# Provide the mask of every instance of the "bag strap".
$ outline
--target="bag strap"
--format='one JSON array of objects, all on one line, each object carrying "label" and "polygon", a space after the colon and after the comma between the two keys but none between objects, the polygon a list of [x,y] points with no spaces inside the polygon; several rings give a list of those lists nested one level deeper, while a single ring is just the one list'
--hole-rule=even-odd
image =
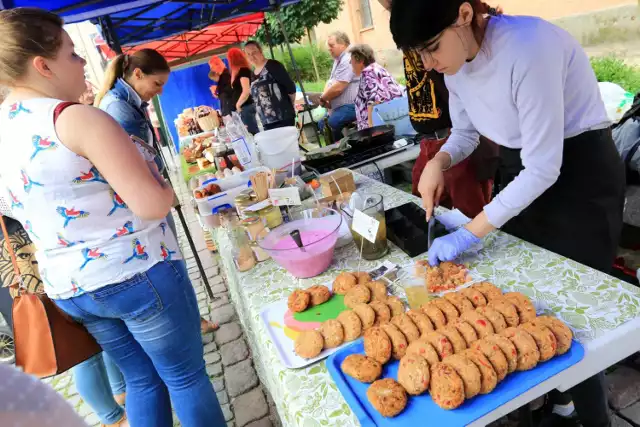
[{"label": "bag strap", "polygon": [[76,102],[70,102],[66,101],[68,102],[62,102],[58,104],[54,110],[53,119],[54,124],[56,123],[61,113],[67,108],[74,105],[78,105],[80,103]]},{"label": "bag strap", "polygon": [[[10,256],[14,271],[15,276],[18,280],[18,283],[22,283],[21,273],[18,265],[15,253],[12,246],[10,242],[9,234],[6,227],[4,220],[2,216],[0,216],[0,226],[2,229],[3,234],[5,243]],[[12,284],[10,287],[16,286],[18,284]]]},{"label": "bag strap", "polygon": [[640,147],[640,140],[638,140],[632,147],[625,157],[624,162],[627,168],[628,167],[629,167],[632,160],[636,153]]}]

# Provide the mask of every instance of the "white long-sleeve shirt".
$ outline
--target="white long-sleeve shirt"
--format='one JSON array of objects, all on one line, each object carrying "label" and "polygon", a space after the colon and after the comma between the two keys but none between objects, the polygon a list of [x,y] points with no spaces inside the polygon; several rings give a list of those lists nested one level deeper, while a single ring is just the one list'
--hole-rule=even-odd
[{"label": "white long-sleeve shirt", "polygon": [[478,145],[479,133],[502,146],[521,150],[521,157],[524,169],[484,210],[491,224],[499,228],[527,207],[558,179],[563,158],[563,141],[589,130],[606,128],[610,124],[598,89],[596,78],[587,56],[577,41],[565,31],[540,18],[502,15],[490,18],[481,51],[456,74],[445,78],[450,94],[450,112],[453,126],[451,136],[441,150],[451,155],[453,165],[468,157]]}]

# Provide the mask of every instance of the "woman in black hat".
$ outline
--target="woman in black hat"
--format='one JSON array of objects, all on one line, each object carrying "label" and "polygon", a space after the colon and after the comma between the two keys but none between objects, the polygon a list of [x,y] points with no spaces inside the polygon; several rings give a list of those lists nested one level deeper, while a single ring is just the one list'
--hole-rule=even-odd
[{"label": "woman in black hat", "polygon": [[[620,235],[624,197],[624,169],[612,139],[610,126],[588,58],[577,41],[563,30],[539,18],[506,16],[482,16],[480,1],[393,0],[391,10],[391,31],[399,48],[418,50],[426,67],[443,73],[450,93],[450,110],[453,126],[449,140],[425,168],[418,187],[429,217],[444,188],[443,171],[468,157],[477,146],[479,133],[500,144],[502,191],[465,227],[450,235],[435,240],[429,252],[430,264],[454,259],[497,227],[525,240],[604,272],[611,271]],[[600,376],[594,376],[572,390],[576,408],[584,426],[606,426],[610,423]]]}]

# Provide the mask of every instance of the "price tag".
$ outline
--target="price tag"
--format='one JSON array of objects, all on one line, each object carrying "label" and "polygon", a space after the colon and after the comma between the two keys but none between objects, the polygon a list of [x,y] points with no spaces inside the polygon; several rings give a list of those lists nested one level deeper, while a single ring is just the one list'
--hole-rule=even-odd
[{"label": "price tag", "polygon": [[372,243],[375,243],[376,237],[378,230],[380,224],[379,221],[367,215],[361,211],[356,209],[354,213],[352,225],[352,230],[359,234]]},{"label": "price tag", "polygon": [[302,203],[300,198],[299,191],[297,187],[284,187],[286,188],[274,189],[269,189],[268,192],[273,205],[278,207],[282,206],[301,205]]}]

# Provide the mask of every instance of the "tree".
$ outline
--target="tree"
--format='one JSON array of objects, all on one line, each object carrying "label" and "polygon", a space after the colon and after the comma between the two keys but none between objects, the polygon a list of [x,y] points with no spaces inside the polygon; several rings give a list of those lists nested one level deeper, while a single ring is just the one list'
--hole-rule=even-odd
[{"label": "tree", "polygon": [[[282,9],[282,17],[287,34],[290,42],[301,42],[306,33],[310,45],[312,44],[310,32],[314,28],[321,23],[327,24],[337,18],[343,6],[343,0],[301,0],[300,2]],[[277,19],[272,13],[267,13],[265,22],[256,34],[256,38],[263,44],[267,44],[268,40],[265,26],[268,27],[271,38],[272,45],[280,45],[285,43],[284,37]],[[312,58],[317,79],[320,80],[316,62],[315,54],[312,48]]]}]

